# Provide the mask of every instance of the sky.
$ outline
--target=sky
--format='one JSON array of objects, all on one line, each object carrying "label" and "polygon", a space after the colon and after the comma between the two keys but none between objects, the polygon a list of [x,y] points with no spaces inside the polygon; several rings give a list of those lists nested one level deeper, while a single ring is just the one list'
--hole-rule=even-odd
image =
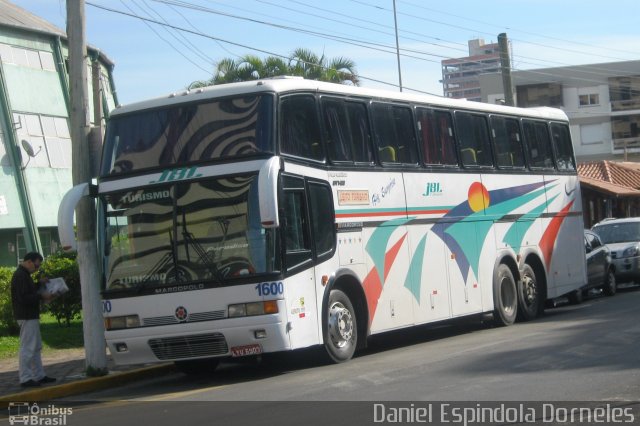
[{"label": "sky", "polygon": [[[115,63],[114,76],[119,102],[125,104],[184,90],[191,82],[211,79],[217,62],[225,58],[236,58],[249,54],[264,57],[271,55],[290,56],[293,50],[302,47],[329,58],[345,57],[354,61],[363,86],[399,91],[399,80],[393,0],[85,0],[87,43],[100,50]],[[442,59],[468,56],[468,40],[481,38],[487,43],[497,42],[498,33],[506,33],[510,41],[514,70],[538,69],[572,65],[598,64],[640,59],[640,2],[636,0],[458,0],[454,2],[423,0],[395,0],[402,85],[405,92],[418,91],[442,95],[441,64]],[[17,5],[61,28],[66,29],[66,0],[11,0]]]}]

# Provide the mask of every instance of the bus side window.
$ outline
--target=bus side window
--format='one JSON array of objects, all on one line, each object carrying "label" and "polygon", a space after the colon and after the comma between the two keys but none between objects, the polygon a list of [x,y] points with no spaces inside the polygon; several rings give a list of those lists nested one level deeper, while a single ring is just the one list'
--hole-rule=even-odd
[{"label": "bus side window", "polygon": [[528,151],[529,162],[530,167],[539,168],[551,169],[554,167],[551,147],[551,142],[546,122],[542,122],[527,120],[523,120],[523,128]]},{"label": "bus side window", "polygon": [[418,134],[421,140],[420,146],[423,151],[424,164],[429,165],[457,165],[457,159],[455,145],[455,141],[453,135],[453,123],[450,113],[446,111],[441,111],[418,107],[416,113],[418,128]]},{"label": "bus side window", "polygon": [[403,106],[379,103],[375,103],[373,106],[374,127],[379,159],[382,164],[417,164],[417,159],[416,147],[417,145],[411,109]]},{"label": "bus side window", "polygon": [[370,134],[367,116],[366,105],[360,102],[345,101],[339,99],[323,98],[321,102],[323,115],[325,140],[330,160],[334,162],[353,162],[370,164],[373,160],[370,145]]},{"label": "bus side window", "polygon": [[304,180],[301,178],[290,176],[282,176],[283,184],[284,202],[280,211],[284,218],[284,239],[286,251],[286,267],[288,271],[302,265],[311,259],[312,254],[311,247],[311,238],[309,232],[308,211],[305,197]]},{"label": "bus side window", "polygon": [[310,95],[296,95],[283,98],[280,105],[280,151],[285,154],[320,161],[324,160],[324,151],[321,143],[320,130],[317,113],[315,98]]},{"label": "bus side window", "polygon": [[329,159],[335,162],[348,162],[352,161],[352,154],[350,148],[351,143],[348,132],[348,124],[343,102],[333,99],[329,99],[323,98],[321,102],[324,124],[324,130],[325,138]]},{"label": "bus side window", "polygon": [[310,214],[315,252],[317,257],[322,257],[331,253],[335,246],[335,214],[333,210],[331,187],[326,184],[322,183],[309,182],[308,186],[309,190]]},{"label": "bus side window", "polygon": [[496,162],[499,168],[520,168],[524,167],[524,159],[522,145],[522,140],[518,120],[511,118],[492,116],[491,123],[494,146],[494,150],[496,153]]},{"label": "bus side window", "polygon": [[369,164],[373,162],[373,157],[371,149],[371,135],[367,113],[366,105],[359,102],[345,102],[349,123],[349,127],[351,138],[353,157],[354,161],[360,163],[367,163]]},{"label": "bus side window", "polygon": [[575,166],[570,133],[568,126],[564,124],[552,123],[551,128],[553,144],[555,148],[556,156],[556,162],[559,170],[575,170]]},{"label": "bus side window", "polygon": [[461,159],[464,166],[478,166],[489,167],[493,166],[493,161],[491,153],[491,147],[486,119],[484,115],[473,114],[464,112],[456,112],[456,128],[460,147]]}]

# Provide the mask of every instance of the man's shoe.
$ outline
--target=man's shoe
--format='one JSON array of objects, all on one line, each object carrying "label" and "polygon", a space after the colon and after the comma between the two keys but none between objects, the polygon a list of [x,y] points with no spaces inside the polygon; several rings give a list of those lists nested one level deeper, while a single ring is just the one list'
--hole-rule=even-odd
[{"label": "man's shoe", "polygon": [[56,381],[56,378],[53,378],[51,377],[46,376],[44,377],[38,381],[39,384],[52,383]]},{"label": "man's shoe", "polygon": [[37,387],[41,386],[41,383],[33,380],[28,380],[28,381],[20,383],[20,386],[25,387]]}]

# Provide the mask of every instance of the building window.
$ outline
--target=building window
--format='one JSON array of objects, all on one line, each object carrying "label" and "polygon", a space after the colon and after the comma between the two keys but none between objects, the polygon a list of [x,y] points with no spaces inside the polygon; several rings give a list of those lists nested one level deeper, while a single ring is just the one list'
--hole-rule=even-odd
[{"label": "building window", "polygon": [[517,86],[517,91],[518,107],[536,107],[541,106],[560,107],[563,105],[562,92],[562,87],[560,84],[551,83],[547,84],[542,84]]},{"label": "building window", "polygon": [[586,106],[599,105],[599,95],[597,94],[586,94],[582,95],[579,95],[579,105],[582,106]]},{"label": "building window", "polygon": [[630,115],[628,116],[612,117],[611,123],[612,129],[612,136],[614,144],[614,149],[635,148],[640,147],[640,115]]},{"label": "building window", "polygon": [[[66,118],[41,115],[36,114],[14,113],[13,117],[16,129],[16,133],[19,141],[26,140],[33,148],[36,154],[35,157],[30,159],[29,167],[71,168],[71,140]],[[30,158],[23,149],[22,153],[23,165]]]},{"label": "building window", "polygon": [[603,127],[601,123],[597,123],[595,124],[586,124],[580,125],[580,137],[581,145],[602,144],[605,138],[605,135],[603,131]]},{"label": "building window", "polygon": [[25,67],[56,72],[55,64],[52,52],[50,52],[28,49],[23,49],[25,48],[0,43],[0,60],[4,63],[17,65]]},{"label": "building window", "polygon": [[640,108],[640,76],[628,76],[626,77],[615,77],[609,78],[609,93],[612,111],[616,111],[631,110]]}]

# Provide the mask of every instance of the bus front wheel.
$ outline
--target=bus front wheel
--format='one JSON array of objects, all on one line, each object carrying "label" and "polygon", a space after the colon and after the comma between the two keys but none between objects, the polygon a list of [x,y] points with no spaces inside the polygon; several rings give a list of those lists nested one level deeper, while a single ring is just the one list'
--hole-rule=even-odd
[{"label": "bus front wheel", "polygon": [[504,264],[500,264],[494,274],[494,312],[493,314],[495,323],[500,326],[506,326],[511,325],[515,322],[517,310],[516,284],[510,268]]},{"label": "bus front wheel", "polygon": [[331,290],[329,295],[328,306],[326,314],[326,329],[324,341],[324,346],[329,357],[333,362],[338,363],[345,362],[352,358],[355,351],[358,337],[357,332],[357,323],[355,311],[351,302],[346,294],[340,290]]}]

